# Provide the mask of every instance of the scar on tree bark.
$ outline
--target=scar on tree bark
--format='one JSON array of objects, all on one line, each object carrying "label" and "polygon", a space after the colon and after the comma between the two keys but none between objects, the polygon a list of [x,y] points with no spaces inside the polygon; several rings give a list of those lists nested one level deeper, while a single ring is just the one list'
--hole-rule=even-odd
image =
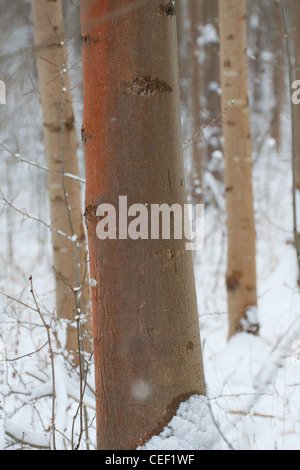
[{"label": "scar on tree bark", "polygon": [[169,17],[170,16],[175,16],[176,14],[176,9],[174,3],[175,2],[171,0],[168,4],[164,4],[160,5],[161,11]]}]

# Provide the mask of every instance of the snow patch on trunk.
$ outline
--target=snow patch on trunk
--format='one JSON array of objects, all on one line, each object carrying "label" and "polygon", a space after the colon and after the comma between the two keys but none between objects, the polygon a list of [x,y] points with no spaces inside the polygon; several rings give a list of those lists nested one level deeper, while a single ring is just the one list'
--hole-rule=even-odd
[{"label": "snow patch on trunk", "polygon": [[208,404],[207,398],[202,396],[193,396],[188,401],[181,404],[176,415],[160,435],[154,437],[143,447],[138,448],[138,450],[216,450],[222,448],[222,444],[220,441],[220,435],[213,421]]}]

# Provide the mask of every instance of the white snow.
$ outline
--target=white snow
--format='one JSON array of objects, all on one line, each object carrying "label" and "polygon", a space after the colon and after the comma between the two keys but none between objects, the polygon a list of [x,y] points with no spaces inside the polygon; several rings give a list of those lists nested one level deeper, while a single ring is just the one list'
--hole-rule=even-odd
[{"label": "white snow", "polygon": [[176,415],[160,435],[152,438],[144,447],[141,447],[137,450],[214,450],[223,448],[220,436],[211,416],[207,400],[204,396],[193,396],[186,402],[181,404]]},{"label": "white snow", "polygon": [[204,46],[208,44],[213,43],[217,44],[219,43],[219,39],[217,31],[213,24],[209,23],[205,25],[200,27],[200,35],[197,42],[199,46]]},{"label": "white snow", "polygon": [[13,438],[18,440],[21,445],[25,445],[28,444],[33,447],[43,449],[49,449],[50,447],[49,436],[45,433],[34,433],[27,429],[23,425],[17,424],[10,420],[7,420],[6,425],[6,432],[8,436],[13,436]]}]

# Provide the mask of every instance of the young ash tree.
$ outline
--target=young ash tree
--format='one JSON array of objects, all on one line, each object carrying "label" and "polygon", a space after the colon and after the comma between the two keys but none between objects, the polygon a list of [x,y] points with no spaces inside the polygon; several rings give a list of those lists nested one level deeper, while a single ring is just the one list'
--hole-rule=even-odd
[{"label": "young ash tree", "polygon": [[255,230],[252,179],[252,154],[249,115],[247,73],[246,6],[245,0],[219,0],[220,26],[221,68],[222,102],[224,146],[226,173],[226,194],[228,238],[227,271],[226,279],[228,299],[229,325],[229,333],[230,337],[241,331],[247,331],[257,335],[259,328],[255,314],[257,304]]},{"label": "young ash tree", "polygon": [[[91,322],[89,318],[89,303],[90,295],[88,283],[84,227],[81,206],[81,189],[78,176],[77,141],[67,61],[67,52],[65,40],[62,1],[32,0],[34,36],[41,106],[42,106],[45,147],[48,171],[48,189],[51,215],[53,256],[53,263],[56,279],[56,310],[59,317],[68,321],[67,330],[67,350],[72,354],[74,364],[78,364],[79,358],[77,352],[82,332],[78,332],[75,319],[78,314],[87,315],[86,332],[91,333]],[[89,341],[87,337],[84,346],[86,350],[90,350]]]},{"label": "young ash tree", "polygon": [[[96,215],[98,205],[108,203],[118,208],[119,196],[128,196],[128,204],[184,204],[186,200],[183,166],[179,103],[179,88],[175,12],[173,3],[160,0],[105,0],[81,0],[81,13],[84,81],[84,118],[82,136],[85,146],[86,172],[86,220],[88,231],[92,284],[92,300],[94,321],[98,448],[103,449],[131,450],[144,443],[154,435],[159,434],[175,414],[180,403],[192,395],[205,393],[191,252],[185,250],[184,240],[141,239],[133,240],[118,231],[117,239],[98,240],[96,230],[99,219]],[[125,217],[120,210],[119,218]]]}]

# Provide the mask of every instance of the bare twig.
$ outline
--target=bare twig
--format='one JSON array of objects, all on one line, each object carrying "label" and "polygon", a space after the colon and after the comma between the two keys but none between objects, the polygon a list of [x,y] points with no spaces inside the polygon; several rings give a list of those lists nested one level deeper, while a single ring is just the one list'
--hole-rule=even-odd
[{"label": "bare twig", "polygon": [[21,428],[19,425],[17,426],[11,421],[7,419],[6,425],[5,434],[9,437],[15,442],[21,444],[22,446],[26,445],[33,448],[38,449],[50,449],[49,442],[46,435],[41,434],[37,434],[29,432]]},{"label": "bare twig", "polygon": [[46,323],[42,314],[35,295],[33,285],[33,279],[31,275],[29,279],[30,280],[31,288],[30,293],[31,291],[32,296],[41,320],[45,328],[47,334],[49,349],[49,353],[51,362],[52,376],[52,423],[53,443],[53,447],[56,451],[55,428],[55,406],[56,396],[55,375],[54,360],[54,356],[51,337],[50,326]]},{"label": "bare twig", "polygon": [[58,171],[51,170],[35,162],[30,161],[23,158],[19,155],[11,151],[7,146],[0,142],[0,147],[7,152],[15,159],[20,162],[36,168],[40,170],[44,171],[48,173],[60,174],[67,178],[72,179],[79,182],[83,184],[85,184],[85,179],[81,178],[78,176],[67,173],[65,173]]},{"label": "bare twig", "polygon": [[57,229],[51,225],[46,223],[46,222],[27,213],[27,211],[24,211],[17,208],[6,198],[1,190],[0,191],[1,197],[4,203],[7,205],[16,212],[25,217],[41,224],[50,230],[69,240],[70,242],[74,243],[75,246],[81,249],[85,248],[74,238]]},{"label": "bare twig", "polygon": [[36,354],[43,350],[49,343],[49,341],[47,341],[43,346],[33,352],[29,353],[13,359],[8,359],[10,358],[5,359],[5,361],[10,362],[15,362],[19,360],[27,357],[31,357]]}]

